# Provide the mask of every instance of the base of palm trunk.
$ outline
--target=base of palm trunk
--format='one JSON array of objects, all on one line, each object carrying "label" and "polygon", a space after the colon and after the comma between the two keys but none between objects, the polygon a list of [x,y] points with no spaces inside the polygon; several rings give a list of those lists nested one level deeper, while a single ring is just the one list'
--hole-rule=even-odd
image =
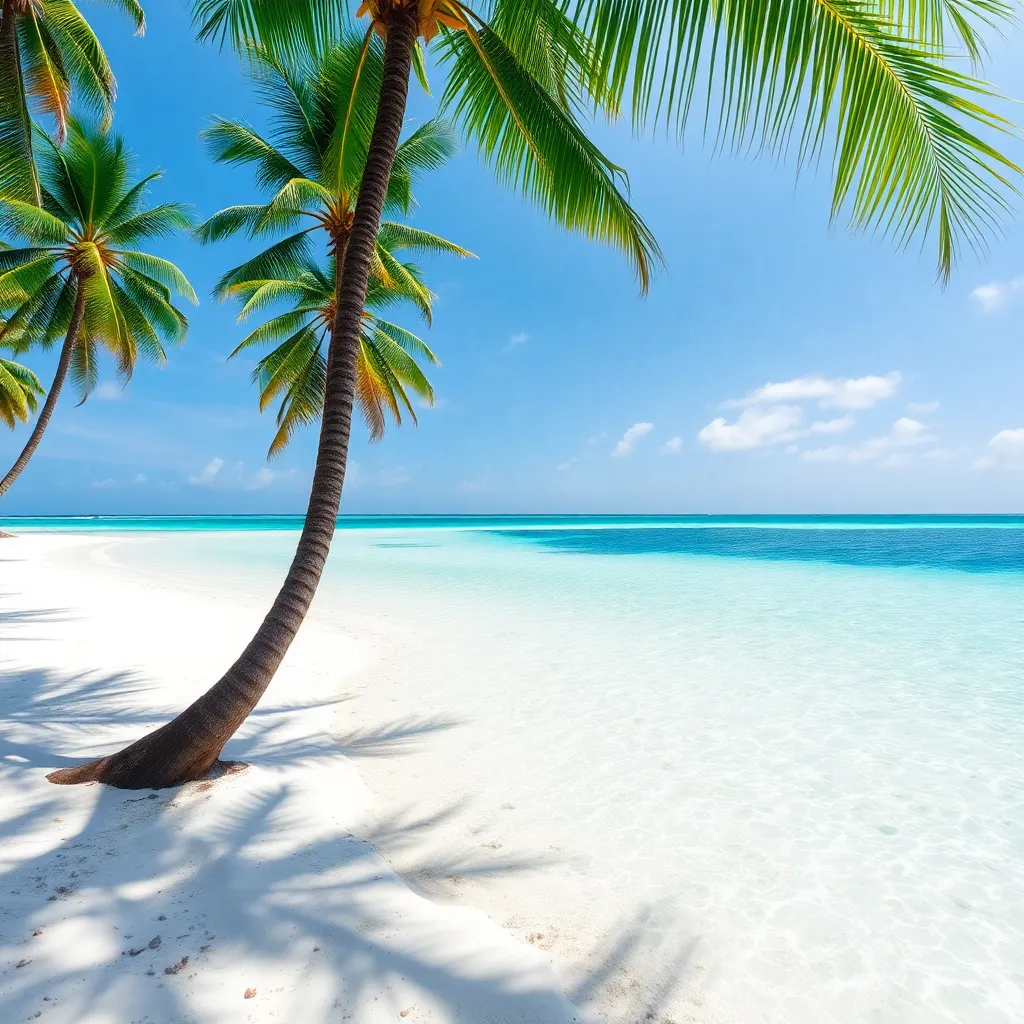
[{"label": "base of palm trunk", "polygon": [[219,760],[223,742],[196,745],[193,737],[183,737],[180,717],[115,754],[75,767],[59,769],[46,776],[49,782],[60,785],[73,785],[97,782],[123,789],[165,788],[243,770],[246,764]]}]

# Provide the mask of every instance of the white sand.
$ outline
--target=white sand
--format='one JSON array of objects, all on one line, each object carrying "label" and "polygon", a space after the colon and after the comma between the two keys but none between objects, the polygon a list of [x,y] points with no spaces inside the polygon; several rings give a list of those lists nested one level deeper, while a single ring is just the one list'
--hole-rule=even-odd
[{"label": "white sand", "polygon": [[[55,787],[44,780],[48,770],[114,749],[184,706],[209,685],[238,652],[265,610],[262,601],[242,602],[143,584],[105,562],[103,538],[35,536],[0,541],[0,1020],[87,1024],[265,1021],[311,1024],[329,1021],[567,1022],[582,1018],[565,998],[546,954],[469,907],[436,903],[415,892],[362,836],[372,820],[384,846],[394,851],[425,827],[412,803],[407,813],[382,824],[371,794],[336,738],[356,726],[341,700],[347,678],[366,669],[375,655],[369,644],[313,621],[307,624],[260,708],[224,752],[253,765],[244,773],[175,790],[128,793],[99,787]],[[441,858],[410,867],[409,877],[446,879],[457,872]]]}]

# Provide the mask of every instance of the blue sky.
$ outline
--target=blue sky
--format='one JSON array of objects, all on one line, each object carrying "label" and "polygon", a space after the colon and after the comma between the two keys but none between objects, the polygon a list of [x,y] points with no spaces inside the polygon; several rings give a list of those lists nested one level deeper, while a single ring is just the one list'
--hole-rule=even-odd
[{"label": "blue sky", "polygon": [[[896,253],[886,241],[828,226],[829,178],[752,160],[710,156],[695,140],[684,150],[665,138],[636,140],[626,130],[600,129],[598,140],[630,172],[634,200],[666,252],[668,266],[644,300],[618,255],[558,231],[516,196],[501,191],[471,151],[420,185],[415,222],[469,247],[480,259],[430,263],[427,278],[439,297],[427,339],[444,364],[435,375],[438,406],[371,446],[357,429],[343,512],[987,512],[1024,510],[1024,345],[1024,229],[1012,222],[983,264],[967,258],[945,290],[935,284],[933,251]],[[252,250],[243,242],[200,248],[183,239],[158,249],[185,269],[204,301],[191,315],[191,337],[162,370],[142,365],[126,391],[115,384],[111,369],[84,407],[63,401],[32,464],[3,502],[5,515],[303,511],[316,438],[307,430],[279,460],[265,462],[274,422],[258,413],[250,363],[224,361],[241,336],[233,311],[206,298],[215,279]],[[164,168],[155,196],[191,201],[202,216],[254,196],[246,171],[212,166],[196,137],[212,115],[261,119],[233,57],[194,43],[184,0],[149,0],[147,36],[137,40],[125,20],[97,5],[84,5],[107,48],[119,82],[116,128],[136,152],[140,169]],[[995,45],[988,74],[1011,95],[1024,95],[1024,75],[1013,66],[1024,37]],[[24,440],[25,430],[0,435],[0,461],[11,462]],[[411,105],[410,124],[431,114],[422,94]],[[48,381],[53,361],[42,357],[31,364]],[[1024,161],[1024,147],[1011,142],[1010,155]]]}]

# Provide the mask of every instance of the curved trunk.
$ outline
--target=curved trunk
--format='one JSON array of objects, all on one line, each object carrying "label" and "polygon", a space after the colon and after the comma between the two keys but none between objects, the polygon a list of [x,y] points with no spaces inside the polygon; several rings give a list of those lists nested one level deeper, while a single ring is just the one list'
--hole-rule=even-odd
[{"label": "curved trunk", "polygon": [[17,18],[14,7],[14,0],[4,0],[0,17],[0,134],[7,139],[7,159],[0,164],[0,191],[13,197],[41,206],[41,194],[31,146],[32,132],[17,37]]},{"label": "curved trunk", "polygon": [[69,369],[83,315],[85,298],[84,289],[79,285],[68,329],[61,351],[55,376],[28,441],[12,467],[0,482],[0,497],[8,490],[27,465],[39,444],[51,417]]},{"label": "curved trunk", "polygon": [[328,362],[324,409],[315,470],[305,522],[287,577],[267,617],[237,661],[215,685],[175,719],[116,754],[79,767],[57,771],[47,776],[52,783],[67,784],[100,781],[125,789],[169,786],[204,777],[214,767],[225,744],[260,700],[296,634],[313,599],[333,539],[345,472],[355,388],[356,354],[373,249],[404,116],[412,54],[417,30],[415,7],[396,7],[391,14],[387,33],[380,100],[346,253]]}]

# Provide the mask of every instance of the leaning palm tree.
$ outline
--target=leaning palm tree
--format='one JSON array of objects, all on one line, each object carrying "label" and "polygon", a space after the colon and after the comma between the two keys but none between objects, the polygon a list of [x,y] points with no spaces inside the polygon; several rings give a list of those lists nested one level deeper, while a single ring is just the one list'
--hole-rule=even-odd
[{"label": "leaning palm tree", "polygon": [[[0,12],[0,193],[41,206],[40,184],[34,157],[31,122],[33,114],[53,115],[55,137],[59,144],[63,141],[73,93],[79,108],[90,108],[106,126],[110,122],[116,84],[102,46],[73,0],[3,0]],[[143,12],[136,0],[106,0],[123,10],[134,22],[137,34],[142,35],[146,26]]]},{"label": "leaning palm tree", "polygon": [[0,484],[1,497],[23,470],[39,444],[68,375],[84,401],[98,382],[98,351],[103,347],[113,356],[121,379],[129,380],[139,355],[161,364],[166,358],[163,342],[180,344],[187,334],[188,320],[171,302],[174,292],[196,303],[196,295],[183,273],[170,262],[136,248],[144,240],[163,237],[193,226],[186,208],[174,202],[145,208],[147,189],[159,172],[132,183],[129,154],[120,137],[107,135],[71,118],[65,145],[59,148],[43,136],[38,156],[43,208],[12,198],[0,199],[0,228],[23,240],[24,246],[0,250],[0,309],[7,317],[0,330],[0,345],[20,351],[35,346],[50,347],[63,337],[56,374],[25,447]]},{"label": "leaning palm tree", "polygon": [[26,367],[0,355],[0,418],[11,430],[20,422],[27,422],[38,406],[38,399],[45,394],[45,390],[34,373]]},{"label": "leaning palm tree", "polygon": [[[849,204],[856,226],[877,225],[903,242],[930,230],[937,236],[940,274],[948,274],[961,243],[982,245],[1004,201],[1008,173],[1019,171],[975,132],[1007,124],[983,106],[986,88],[945,61],[947,18],[961,39],[974,38],[971,17],[1001,10],[1000,0],[653,0],[492,0],[476,11],[461,0],[364,0],[356,15],[368,17],[363,51],[370,55],[384,39],[378,100],[344,259],[328,364],[320,439],[306,519],[288,575],[263,624],[225,676],[176,719],[113,756],[49,776],[59,784],[98,780],[125,787],[174,784],[208,773],[223,747],[266,690],[311,604],[329,550],[344,482],[363,311],[379,229],[400,139],[418,40],[432,46],[449,73],[442,101],[500,179],[522,191],[568,228],[629,250],[620,204],[611,203],[614,172],[586,138],[574,114],[589,105],[616,113],[628,95],[638,125],[652,112],[683,130],[696,98],[705,94],[708,119],[717,118],[725,140],[778,152],[794,139],[799,158],[815,159],[828,144],[835,154],[834,213]],[[300,50],[312,39],[337,32],[349,17],[338,0],[193,0],[201,36],[244,44],[256,37],[278,56]]]},{"label": "leaning palm tree", "polygon": [[[289,308],[251,331],[228,357],[278,342],[255,366],[252,379],[259,385],[261,412],[280,399],[276,420],[278,428],[268,451],[268,458],[274,458],[288,446],[296,430],[321,418],[327,369],[326,354],[334,322],[336,272],[332,262],[326,271],[312,260],[291,265],[279,280],[260,280],[233,285],[226,292],[244,301],[239,322],[269,302],[288,301]],[[400,427],[404,412],[416,424],[417,418],[410,394],[430,407],[434,401],[434,389],[416,360],[440,365],[434,353],[416,334],[381,317],[379,313],[405,298],[419,305],[423,298],[417,267],[403,263],[403,271],[418,285],[412,294],[389,275],[370,278],[357,359],[355,401],[363,415],[371,442],[383,440],[389,416]],[[393,255],[386,238],[380,243]]]}]

